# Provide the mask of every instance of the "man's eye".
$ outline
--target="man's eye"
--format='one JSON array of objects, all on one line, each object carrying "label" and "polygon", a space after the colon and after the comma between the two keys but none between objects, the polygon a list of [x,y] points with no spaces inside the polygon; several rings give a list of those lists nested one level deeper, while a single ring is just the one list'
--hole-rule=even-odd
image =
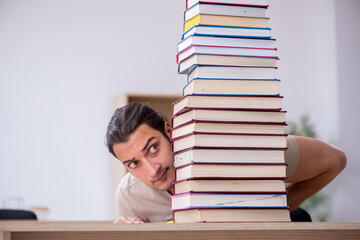
[{"label": "man's eye", "polygon": [[137,161],[134,161],[128,164],[128,166],[129,168],[133,169],[137,167],[138,163]]},{"label": "man's eye", "polygon": [[149,149],[149,150],[151,153],[155,153],[158,149],[158,146],[156,145],[152,145]]}]

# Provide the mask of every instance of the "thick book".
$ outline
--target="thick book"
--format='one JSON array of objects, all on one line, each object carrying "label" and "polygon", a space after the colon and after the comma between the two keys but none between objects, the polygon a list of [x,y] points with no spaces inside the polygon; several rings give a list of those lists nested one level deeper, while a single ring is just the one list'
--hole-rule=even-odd
[{"label": "thick book", "polygon": [[231,16],[214,15],[206,14],[199,14],[194,17],[184,22],[184,28],[183,32],[185,32],[192,28],[193,26],[200,25],[223,26],[246,27],[264,28],[268,28],[269,26],[269,18],[257,17],[253,17]]},{"label": "thick book", "polygon": [[277,50],[275,49],[252,48],[238,47],[227,47],[209,46],[191,45],[190,47],[177,54],[177,61],[178,63],[183,61],[195,54],[201,54],[220,55],[239,56],[262,57],[267,57],[278,58],[277,55]]},{"label": "thick book", "polygon": [[218,4],[237,5],[243,5],[250,6],[263,7],[267,8],[268,6],[268,0],[203,0],[205,1],[199,0],[186,0],[186,7],[187,9],[198,3],[207,3]]},{"label": "thick book", "polygon": [[265,18],[266,16],[266,8],[254,7],[245,6],[237,5],[227,5],[213,4],[201,3],[197,3],[197,4],[187,9],[184,13],[184,21],[187,21],[199,14],[219,15],[230,16],[256,17]]},{"label": "thick book", "polygon": [[243,180],[229,179],[225,180],[217,179],[190,179],[186,180],[178,181],[173,184],[173,188],[174,194],[179,194],[191,192],[249,192],[247,193],[256,192],[265,192],[269,193],[282,192],[286,191],[284,179],[278,179],[251,180]]},{"label": "thick book", "polygon": [[226,66],[237,66],[252,67],[250,66],[257,67],[276,67],[278,58],[276,57],[261,57],[239,56],[230,55],[200,54],[195,54],[178,64],[178,72],[181,74],[187,74],[191,72],[195,67],[199,65]]},{"label": "thick book", "polygon": [[179,194],[171,196],[171,210],[187,209],[192,208],[230,208],[234,207],[253,208],[283,208],[287,209],[287,192],[281,193],[239,193],[241,192],[233,193],[202,193],[192,192],[188,193]]},{"label": "thick book", "polygon": [[270,68],[248,67],[244,67],[222,66],[213,66],[199,65],[189,74],[187,81],[189,82],[194,79],[225,79],[229,80],[234,79],[244,79],[265,80],[272,80],[277,78],[276,68]]},{"label": "thick book", "polygon": [[281,111],[277,110],[273,111],[246,110],[242,109],[214,109],[188,108],[186,107],[178,114],[172,117],[172,127],[174,128],[176,127],[194,120],[213,121],[230,121],[228,122],[237,121],[249,122],[278,123],[285,123],[285,117],[286,111]]},{"label": "thick book", "polygon": [[235,133],[244,134],[284,134],[287,123],[268,123],[248,122],[244,122],[234,121],[230,122],[216,121],[212,121],[194,120],[189,122],[182,125],[176,127],[171,130],[171,138],[175,139],[193,132],[220,133],[228,133],[237,134]]},{"label": "thick book", "polygon": [[184,33],[182,35],[181,40],[193,35],[198,36],[207,36],[230,37],[234,37],[255,38],[261,38],[270,39],[271,37],[270,32],[271,28],[254,28],[242,27],[220,26],[210,26],[196,25]]},{"label": "thick book", "polygon": [[199,108],[220,109],[218,108],[227,109],[244,109],[272,110],[280,110],[283,96],[261,96],[239,95],[185,95],[173,103],[173,115],[179,114],[181,112],[186,110],[186,108]]},{"label": "thick book", "polygon": [[183,181],[181,180],[196,178],[201,179],[207,179],[211,178],[216,179],[251,179],[286,178],[286,164],[282,163],[276,164],[245,164],[241,163],[237,164],[211,163],[192,163],[175,169],[176,181]]},{"label": "thick book", "polygon": [[275,96],[279,96],[279,92],[280,80],[276,79],[267,80],[247,79],[233,79],[229,80],[219,79],[193,79],[184,87],[183,91],[183,95],[200,94],[232,94],[230,95],[239,94],[256,95]]},{"label": "thick book", "polygon": [[229,208],[198,208],[200,209],[195,209],[177,210],[173,212],[173,218],[175,223],[206,222],[266,222],[290,222],[290,213],[289,209],[282,209],[273,208],[263,209]]},{"label": "thick book", "polygon": [[259,150],[245,149],[225,149],[203,148],[190,148],[190,149],[183,151],[174,154],[174,167],[176,168],[193,163],[249,163],[261,164],[272,163],[285,163],[284,154],[284,149],[276,150],[278,149],[269,150],[257,149]]},{"label": "thick book", "polygon": [[177,52],[180,52],[192,45],[214,46],[231,47],[239,47],[256,48],[260,48],[275,49],[275,39],[248,38],[232,37],[227,37],[207,36],[190,36],[180,41],[177,45]]},{"label": "thick book", "polygon": [[179,138],[172,138],[172,142],[173,152],[177,152],[185,150],[190,148],[197,147],[201,147],[226,148],[237,148],[260,149],[282,149],[286,148],[286,134],[254,134],[232,133],[219,133],[197,132],[192,132],[192,133],[178,137]]}]

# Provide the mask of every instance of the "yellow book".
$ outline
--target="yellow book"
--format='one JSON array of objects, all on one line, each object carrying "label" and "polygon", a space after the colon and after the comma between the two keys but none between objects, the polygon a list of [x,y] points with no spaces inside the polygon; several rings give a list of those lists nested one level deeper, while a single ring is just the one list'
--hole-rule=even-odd
[{"label": "yellow book", "polygon": [[268,28],[269,26],[268,21],[269,23],[269,18],[246,17],[234,16],[211,15],[205,14],[198,14],[198,15],[189,20],[184,23],[184,32],[188,31],[190,29],[194,26],[199,25],[225,26],[244,27],[245,27]]}]

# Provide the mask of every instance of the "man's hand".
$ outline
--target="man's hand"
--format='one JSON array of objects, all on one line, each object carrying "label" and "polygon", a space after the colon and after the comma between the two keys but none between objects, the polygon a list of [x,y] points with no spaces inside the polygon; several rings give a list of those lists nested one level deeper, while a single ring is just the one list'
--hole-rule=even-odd
[{"label": "man's hand", "polygon": [[120,217],[112,223],[117,224],[130,224],[145,223],[150,221],[146,218],[139,218],[135,216],[136,217],[124,217],[122,216]]}]

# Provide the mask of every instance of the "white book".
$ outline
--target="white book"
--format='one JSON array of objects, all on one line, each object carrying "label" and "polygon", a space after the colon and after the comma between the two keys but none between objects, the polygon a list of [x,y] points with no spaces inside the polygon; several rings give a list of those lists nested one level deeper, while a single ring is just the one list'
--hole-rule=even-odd
[{"label": "white book", "polygon": [[195,148],[180,152],[174,155],[174,167],[176,168],[192,163],[219,163],[217,162],[226,163],[285,163],[284,154],[284,150],[268,150],[234,149],[215,149],[211,148],[207,149],[197,149]]},{"label": "white book", "polygon": [[270,57],[277,58],[277,50],[275,49],[265,49],[253,48],[231,47],[225,47],[209,46],[205,46],[193,45],[188,48],[184,50],[177,55],[177,61],[178,63],[186,59],[195,54],[209,54],[218,55],[241,56],[247,56],[266,57]]},{"label": "white book", "polygon": [[173,116],[172,121],[172,127],[174,128],[183,124],[190,122],[194,120],[207,121],[220,121],[231,122],[235,121],[252,122],[262,122],[285,123],[285,117],[286,111],[264,111],[237,109],[205,109],[189,108],[185,108],[180,114]]},{"label": "white book", "polygon": [[224,5],[214,4],[198,3],[185,11],[184,16],[184,21],[186,21],[194,17],[199,14],[219,15],[232,16],[258,17],[266,18],[266,8],[252,7],[237,5]]},{"label": "white book", "polygon": [[192,45],[214,46],[231,47],[236,47],[257,48],[266,48],[275,49],[275,39],[248,38],[225,37],[202,36],[190,36],[178,43],[177,49],[179,53]]},{"label": "white book", "polygon": [[233,66],[254,67],[277,67],[277,58],[267,57],[259,57],[247,56],[235,55],[237,56],[231,55],[221,55],[199,54],[195,54],[183,61],[178,64],[178,72],[181,74],[186,74],[190,73],[193,69],[199,65],[220,66]]},{"label": "white book", "polygon": [[253,28],[243,27],[221,26],[210,26],[196,25],[190,29],[182,35],[182,40],[192,35],[214,36],[227,37],[238,37],[259,38],[271,38],[270,32],[271,28]]},{"label": "white book", "polygon": [[242,134],[208,133],[198,133],[194,132],[188,135],[182,136],[178,138],[172,139],[174,153],[186,150],[192,148],[196,147],[203,148],[241,148],[256,149],[254,148],[263,149],[283,149],[287,147],[286,142],[286,135],[282,135],[249,134]]},{"label": "white book", "polygon": [[183,194],[171,196],[171,202],[172,210],[182,209],[189,208],[210,208],[214,207],[219,208],[234,207],[257,208],[264,208],[268,207],[279,208],[287,208],[287,193],[256,193],[252,194],[242,193],[185,193]]},{"label": "white book", "polygon": [[[224,4],[235,5],[245,5],[256,6],[267,7],[268,5],[268,0],[205,0],[201,2],[204,3]],[[199,0],[187,0],[186,3],[186,8],[188,9],[195,5],[201,1]]]},{"label": "white book", "polygon": [[188,76],[188,82],[194,79],[199,79],[197,78],[204,79],[277,79],[277,68],[271,68],[249,67],[244,67],[222,66],[197,66]]}]

